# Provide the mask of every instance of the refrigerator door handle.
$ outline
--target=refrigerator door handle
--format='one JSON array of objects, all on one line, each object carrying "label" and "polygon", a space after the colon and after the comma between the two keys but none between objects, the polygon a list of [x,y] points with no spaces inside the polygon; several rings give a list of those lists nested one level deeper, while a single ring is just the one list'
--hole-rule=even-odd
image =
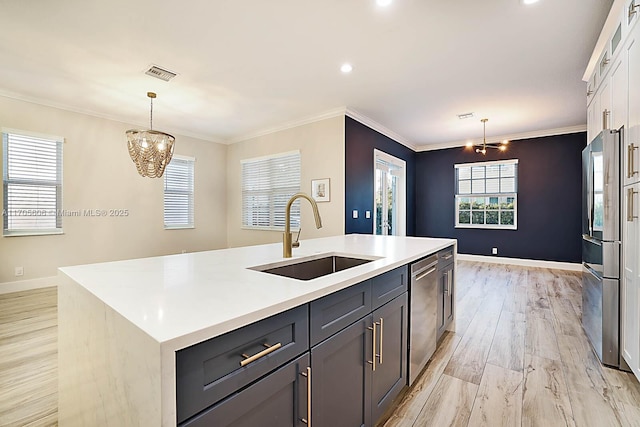
[{"label": "refrigerator door handle", "polygon": [[583,262],[583,266],[585,270],[591,274],[591,275],[599,281],[602,280],[602,277],[598,275],[596,271],[585,262]]},{"label": "refrigerator door handle", "polygon": [[593,236],[593,211],[594,207],[593,198],[593,158],[589,152],[589,165],[587,179],[587,220],[589,223],[589,236]]}]

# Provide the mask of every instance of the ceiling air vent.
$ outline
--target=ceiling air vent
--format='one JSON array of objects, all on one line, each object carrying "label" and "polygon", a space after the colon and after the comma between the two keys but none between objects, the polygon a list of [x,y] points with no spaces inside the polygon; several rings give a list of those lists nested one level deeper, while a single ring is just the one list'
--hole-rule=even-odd
[{"label": "ceiling air vent", "polygon": [[467,113],[459,114],[457,115],[459,119],[465,119],[474,117],[474,113],[472,112]]},{"label": "ceiling air vent", "polygon": [[159,79],[165,81],[169,81],[178,75],[177,74],[167,70],[154,65],[151,65],[145,73],[145,74]]}]

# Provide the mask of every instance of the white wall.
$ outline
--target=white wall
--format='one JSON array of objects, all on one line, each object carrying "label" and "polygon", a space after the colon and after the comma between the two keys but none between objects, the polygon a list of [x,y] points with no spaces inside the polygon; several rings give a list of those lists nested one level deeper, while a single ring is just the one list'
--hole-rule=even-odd
[{"label": "white wall", "polygon": [[[226,247],[227,226],[226,221],[226,146],[198,139],[176,135],[175,154],[196,157],[195,172],[195,229],[183,230],[163,230],[163,179],[152,179],[139,176],[127,150],[125,132],[131,125],[8,98],[0,96],[0,127],[4,127],[64,137],[63,154],[63,206],[64,210],[105,209],[129,209],[128,217],[63,217],[63,235],[23,237],[0,237],[0,291],[13,285],[9,282],[55,276],[59,266],[72,265],[178,253],[183,249],[189,252]],[[24,277],[14,277],[14,266],[24,266]]]},{"label": "white wall", "polygon": [[227,151],[227,219],[228,229],[227,242],[230,247],[279,242],[283,241],[281,232],[241,229],[241,160],[251,158],[297,150],[301,152],[301,191],[311,194],[311,179],[330,178],[330,202],[318,203],[323,225],[321,229],[316,229],[312,211],[308,202],[301,200],[302,228],[300,240],[318,237],[331,236],[344,234],[344,115],[339,116],[261,136],[230,145]]}]

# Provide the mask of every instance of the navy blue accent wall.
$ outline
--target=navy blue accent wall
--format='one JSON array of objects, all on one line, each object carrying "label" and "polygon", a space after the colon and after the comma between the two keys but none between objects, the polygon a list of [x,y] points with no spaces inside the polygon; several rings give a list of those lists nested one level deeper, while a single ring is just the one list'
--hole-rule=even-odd
[{"label": "navy blue accent wall", "polygon": [[[406,161],[407,191],[407,235],[411,236],[415,235],[415,152],[405,146],[349,117],[345,117],[345,233],[373,234],[374,184],[374,149],[378,149]],[[352,219],[352,210],[358,210],[359,214],[358,219]],[[364,218],[367,210],[371,211],[371,219]]]},{"label": "navy blue accent wall", "polygon": [[[416,153],[416,235],[420,236],[458,238],[458,252],[466,254],[491,255],[491,247],[498,247],[498,256],[518,258],[567,262],[581,262],[581,151],[586,145],[586,132],[514,141],[504,153],[492,150],[483,156],[465,148],[456,148]],[[454,164],[518,158],[518,230],[456,229],[454,200],[455,192]]]}]

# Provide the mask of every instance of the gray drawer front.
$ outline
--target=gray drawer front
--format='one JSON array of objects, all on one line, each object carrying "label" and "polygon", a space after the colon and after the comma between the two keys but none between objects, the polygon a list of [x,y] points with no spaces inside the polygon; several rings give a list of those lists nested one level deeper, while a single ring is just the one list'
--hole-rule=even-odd
[{"label": "gray drawer front", "polygon": [[[180,423],[248,384],[308,350],[309,346],[308,331],[308,305],[304,305],[179,351],[176,354],[177,419]],[[264,343],[272,346],[281,343],[279,348],[241,368],[240,362],[244,360],[242,353],[251,356],[266,349]]]},{"label": "gray drawer front", "polygon": [[453,263],[454,259],[454,245],[444,249],[438,252],[438,270],[442,270],[452,263]]},{"label": "gray drawer front", "polygon": [[238,393],[224,400],[197,416],[180,425],[180,427],[221,427],[232,426],[236,427],[275,426],[283,425],[298,427],[306,426],[300,419],[307,417],[307,386],[306,379],[300,375],[310,366],[310,354],[306,353]]},{"label": "gray drawer front", "polygon": [[311,346],[315,345],[346,327],[371,312],[371,281],[366,281],[339,291],[314,301],[310,302],[310,324]]},{"label": "gray drawer front", "polygon": [[408,290],[408,267],[405,265],[371,279],[372,285],[372,311],[395,298]]}]

